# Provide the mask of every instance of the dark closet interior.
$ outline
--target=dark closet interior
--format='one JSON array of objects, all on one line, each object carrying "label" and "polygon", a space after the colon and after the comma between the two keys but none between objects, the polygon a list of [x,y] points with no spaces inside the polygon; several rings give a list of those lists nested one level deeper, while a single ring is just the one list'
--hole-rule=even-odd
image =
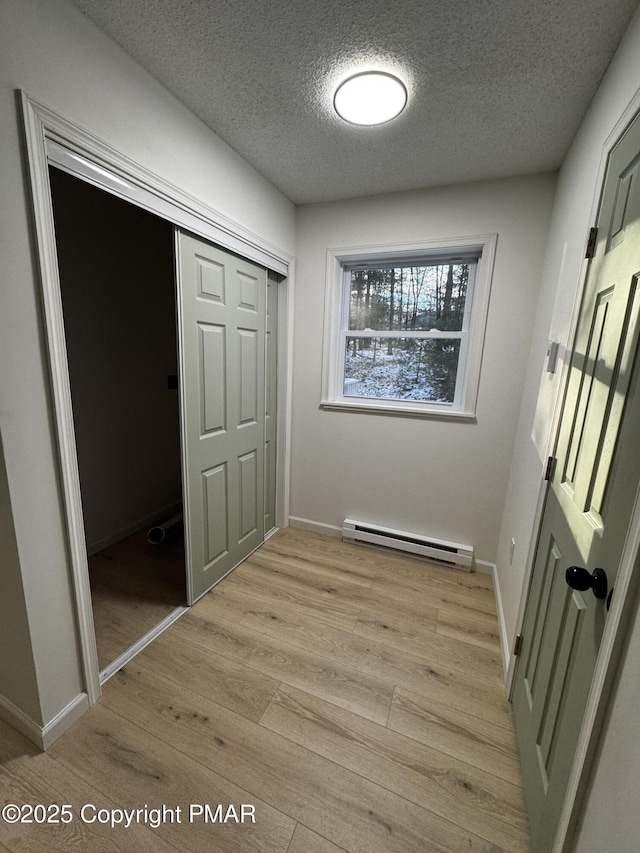
[{"label": "dark closet interior", "polygon": [[182,489],[173,239],[172,224],[52,166],[50,174],[76,441],[99,665],[101,671],[187,600],[183,532],[179,523],[160,544],[151,544],[146,537],[150,528],[181,511]]}]

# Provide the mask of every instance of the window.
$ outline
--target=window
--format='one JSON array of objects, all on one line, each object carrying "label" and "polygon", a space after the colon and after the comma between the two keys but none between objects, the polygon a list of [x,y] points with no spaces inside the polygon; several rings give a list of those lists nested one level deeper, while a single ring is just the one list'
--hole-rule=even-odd
[{"label": "window", "polygon": [[437,416],[474,417],[495,237],[485,237],[396,251],[391,246],[376,252],[360,250],[329,250],[322,405],[328,408],[344,408]]}]

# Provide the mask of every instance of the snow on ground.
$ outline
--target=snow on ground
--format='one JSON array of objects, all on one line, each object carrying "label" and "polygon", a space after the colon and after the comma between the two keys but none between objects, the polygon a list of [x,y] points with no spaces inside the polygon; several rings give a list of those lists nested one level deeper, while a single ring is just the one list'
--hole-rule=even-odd
[{"label": "snow on ground", "polygon": [[379,398],[436,402],[453,402],[443,397],[435,383],[429,381],[428,373],[429,369],[418,352],[409,352],[396,348],[391,355],[386,352],[386,341],[383,345],[361,350],[354,356],[349,347],[345,359],[345,386],[344,393],[349,396],[363,396]]}]

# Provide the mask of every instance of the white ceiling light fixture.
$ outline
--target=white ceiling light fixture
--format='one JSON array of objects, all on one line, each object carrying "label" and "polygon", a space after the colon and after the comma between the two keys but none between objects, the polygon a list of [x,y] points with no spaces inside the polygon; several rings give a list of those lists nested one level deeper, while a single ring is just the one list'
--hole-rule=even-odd
[{"label": "white ceiling light fixture", "polygon": [[390,121],[402,112],[407,102],[407,90],[403,82],[398,77],[386,72],[374,71],[356,73],[341,83],[334,95],[334,107],[339,116],[348,122],[358,125],[377,125]]}]

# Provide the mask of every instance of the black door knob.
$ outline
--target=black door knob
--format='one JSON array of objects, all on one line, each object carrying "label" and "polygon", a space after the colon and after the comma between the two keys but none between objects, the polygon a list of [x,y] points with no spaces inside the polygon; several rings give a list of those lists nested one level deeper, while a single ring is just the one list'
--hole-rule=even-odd
[{"label": "black door knob", "polygon": [[606,598],[607,594],[608,583],[606,574],[604,570],[597,567],[591,575],[586,568],[575,566],[567,568],[565,576],[567,584],[572,588],[577,590],[584,591],[592,589],[596,598],[601,599]]}]

